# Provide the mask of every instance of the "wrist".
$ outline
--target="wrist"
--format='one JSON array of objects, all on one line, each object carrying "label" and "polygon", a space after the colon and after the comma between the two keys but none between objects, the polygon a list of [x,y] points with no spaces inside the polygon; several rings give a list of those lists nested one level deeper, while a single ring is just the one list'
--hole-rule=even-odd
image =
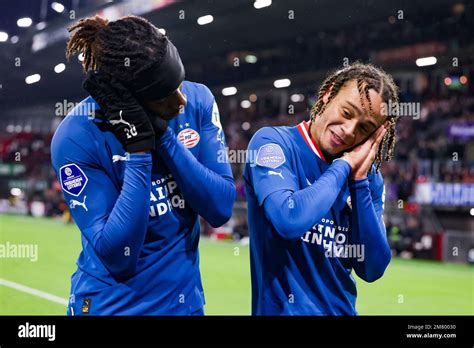
[{"label": "wrist", "polygon": [[151,135],[132,143],[126,144],[125,148],[127,152],[132,153],[147,153],[155,148],[155,145],[154,134],[151,134]]},{"label": "wrist", "polygon": [[349,155],[348,152],[344,152],[342,156],[336,159],[345,161],[349,164],[351,168],[351,172],[353,173],[355,171],[356,167],[356,166]]},{"label": "wrist", "polygon": [[364,174],[354,173],[350,175],[350,180],[358,181],[359,180],[363,180],[368,178],[367,174]]},{"label": "wrist", "polygon": [[349,182],[349,188],[352,189],[356,189],[360,188],[369,187],[369,182],[367,176],[366,178],[358,179],[354,179],[350,178],[348,184]]},{"label": "wrist", "polygon": [[341,173],[344,175],[344,181],[348,179],[351,173],[352,169],[350,164],[347,160],[340,158],[336,158],[338,159],[334,159],[331,165],[332,168],[334,165],[334,169],[336,169]]},{"label": "wrist", "polygon": [[339,157],[341,158],[337,158],[333,160],[333,163],[337,161],[343,161],[347,163],[348,163],[349,166],[351,170],[352,173],[353,169],[353,166],[350,161],[347,158],[343,157]]}]

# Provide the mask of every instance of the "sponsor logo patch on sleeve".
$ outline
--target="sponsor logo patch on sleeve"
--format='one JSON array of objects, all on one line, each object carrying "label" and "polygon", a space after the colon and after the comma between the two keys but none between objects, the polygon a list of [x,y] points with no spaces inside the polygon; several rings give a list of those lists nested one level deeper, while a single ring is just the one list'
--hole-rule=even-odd
[{"label": "sponsor logo patch on sleeve", "polygon": [[63,190],[68,193],[74,196],[79,196],[84,189],[88,181],[87,177],[81,168],[76,164],[68,164],[60,167],[60,183]]},{"label": "sponsor logo patch on sleeve", "polygon": [[223,145],[225,144],[223,129],[220,120],[220,115],[217,104],[214,100],[211,120],[214,125],[218,128],[217,135],[216,139]]},{"label": "sponsor logo patch on sleeve", "polygon": [[212,116],[211,120],[212,122],[217,128],[222,129],[222,126],[220,120],[220,115],[218,107],[216,102],[214,101],[213,105]]},{"label": "sponsor logo patch on sleeve", "polygon": [[260,147],[257,153],[256,160],[256,164],[261,166],[270,168],[275,169],[282,165],[286,160],[284,153],[280,145],[273,143],[267,144]]}]

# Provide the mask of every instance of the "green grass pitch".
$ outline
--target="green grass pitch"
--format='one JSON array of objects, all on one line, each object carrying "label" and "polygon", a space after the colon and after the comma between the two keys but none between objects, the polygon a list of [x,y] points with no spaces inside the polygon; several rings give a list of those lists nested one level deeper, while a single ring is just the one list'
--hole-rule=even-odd
[{"label": "green grass pitch", "polygon": [[[474,315],[474,267],[466,265],[448,264],[431,261],[422,261],[393,259],[383,278],[370,284],[358,279],[358,296],[357,307],[360,315]],[[31,244],[38,244],[38,259],[35,263],[28,259],[12,258],[0,258],[0,278],[26,286],[67,299],[69,295],[70,275],[75,271],[75,262],[80,250],[80,234],[76,226],[72,224],[66,225],[60,221],[16,216],[0,215],[0,243]],[[205,314],[210,315],[250,315],[250,287],[249,252],[248,246],[243,246],[235,242],[214,241],[204,238],[200,242],[201,269],[206,301]],[[66,310],[65,306],[0,284],[0,315],[64,315]]]}]

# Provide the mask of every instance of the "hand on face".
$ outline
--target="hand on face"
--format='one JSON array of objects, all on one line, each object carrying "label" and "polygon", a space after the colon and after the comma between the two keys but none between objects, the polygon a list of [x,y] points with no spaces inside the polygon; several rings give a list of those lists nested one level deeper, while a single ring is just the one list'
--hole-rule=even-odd
[{"label": "hand on face", "polygon": [[385,124],[380,126],[371,136],[362,143],[358,145],[350,151],[345,153],[341,158],[345,160],[351,165],[352,169],[350,177],[351,180],[359,180],[367,177],[369,171],[374,160],[382,140],[387,131],[388,123],[386,122]]},{"label": "hand on face", "polygon": [[155,101],[144,101],[143,104],[157,137],[161,137],[166,131],[168,127],[168,121],[169,121],[181,113],[187,102],[186,95],[182,91],[182,84],[180,87],[171,95],[163,99]]}]

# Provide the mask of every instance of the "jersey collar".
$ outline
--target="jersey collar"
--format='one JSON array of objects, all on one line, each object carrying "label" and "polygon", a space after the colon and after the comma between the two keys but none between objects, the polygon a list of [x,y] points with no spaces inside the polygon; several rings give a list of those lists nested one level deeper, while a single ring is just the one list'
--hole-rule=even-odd
[{"label": "jersey collar", "polygon": [[304,121],[297,125],[298,132],[299,131],[306,143],[319,158],[326,162],[324,156],[317,143],[311,136],[309,133],[309,124],[305,121]]}]

